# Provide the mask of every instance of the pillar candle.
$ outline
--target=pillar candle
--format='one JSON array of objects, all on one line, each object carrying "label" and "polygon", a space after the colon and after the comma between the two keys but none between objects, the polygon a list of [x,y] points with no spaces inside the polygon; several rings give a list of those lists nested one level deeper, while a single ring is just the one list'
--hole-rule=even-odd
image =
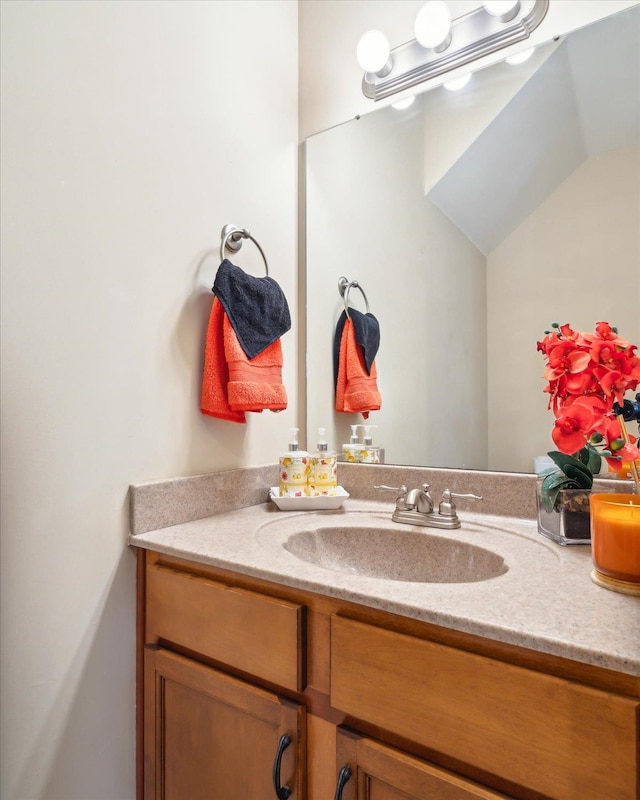
[{"label": "pillar candle", "polygon": [[591,532],[593,561],[597,570],[605,575],[620,580],[640,583],[640,496],[623,494],[593,494],[591,498]]}]

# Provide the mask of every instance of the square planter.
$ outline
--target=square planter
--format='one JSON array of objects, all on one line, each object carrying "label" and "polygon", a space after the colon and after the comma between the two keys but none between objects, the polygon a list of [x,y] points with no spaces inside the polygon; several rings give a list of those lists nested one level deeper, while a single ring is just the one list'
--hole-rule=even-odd
[{"label": "square planter", "polygon": [[583,489],[565,489],[560,491],[553,511],[549,512],[544,509],[541,498],[542,480],[537,482],[537,507],[538,531],[543,535],[562,545],[585,544],[591,544],[589,500],[592,491]]}]

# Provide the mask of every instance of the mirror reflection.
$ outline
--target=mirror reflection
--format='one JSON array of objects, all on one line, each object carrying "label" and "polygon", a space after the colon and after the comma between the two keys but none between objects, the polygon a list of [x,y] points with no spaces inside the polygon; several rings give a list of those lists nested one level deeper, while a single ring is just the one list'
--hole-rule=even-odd
[{"label": "mirror reflection", "polygon": [[[640,8],[633,8],[536,49],[531,59],[519,65],[499,64],[476,73],[459,93],[440,88],[419,95],[408,109],[384,108],[309,138],[306,143],[307,307],[307,433],[310,447],[320,425],[338,452],[349,439],[351,424],[365,422],[360,415],[334,412],[332,347],[336,324],[343,307],[337,284],[341,275],[360,282],[380,325],[381,342],[376,361],[382,408],[369,416],[376,444],[384,448],[386,464],[533,472],[533,459],[551,449],[552,418],[543,389],[543,361],[535,346],[553,320],[589,331],[601,319],[616,325],[625,337],[640,346]],[[364,312],[359,292],[351,292],[350,304]]]}]

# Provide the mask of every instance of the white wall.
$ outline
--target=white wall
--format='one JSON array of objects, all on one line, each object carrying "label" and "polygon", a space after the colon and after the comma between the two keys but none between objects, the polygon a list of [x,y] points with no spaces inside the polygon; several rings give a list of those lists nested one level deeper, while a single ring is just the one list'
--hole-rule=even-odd
[{"label": "white wall", "polygon": [[[134,556],[127,546],[127,484],[273,461],[297,419],[296,378],[297,4],[290,2],[11,2],[2,2],[2,631],[2,798],[16,800],[39,798],[129,800],[134,797]],[[284,337],[285,381],[290,390],[290,408],[282,414],[254,415],[246,427],[201,417],[198,402],[204,333],[212,296],[209,290],[217,267],[220,229],[227,222],[248,227],[261,243],[293,309],[294,329]],[[248,242],[236,262],[259,274],[261,262]]]},{"label": "white wall", "polygon": [[[569,323],[575,330],[592,331],[596,322],[604,320],[618,327],[620,334],[634,343],[640,342],[640,202],[640,150],[636,147],[615,149],[584,161],[524,222],[489,255],[487,264],[489,396],[502,398],[502,402],[489,405],[489,467],[515,471],[533,471],[533,457],[553,449],[551,434],[553,416],[547,409],[548,395],[544,394],[544,359],[535,346],[552,322]],[[546,319],[540,329],[541,309],[545,309]],[[619,291],[611,292],[612,283]]]}]

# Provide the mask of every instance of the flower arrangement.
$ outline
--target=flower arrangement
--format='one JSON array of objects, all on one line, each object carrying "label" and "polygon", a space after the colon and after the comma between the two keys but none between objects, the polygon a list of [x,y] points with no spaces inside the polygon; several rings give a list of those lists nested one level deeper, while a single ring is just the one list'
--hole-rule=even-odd
[{"label": "flower arrangement", "polygon": [[626,476],[631,466],[640,456],[635,437],[625,438],[616,414],[624,402],[624,393],[640,385],[640,358],[635,353],[636,347],[618,335],[617,329],[602,321],[597,323],[593,334],[575,331],[567,324],[554,323],[536,349],[544,355],[546,365],[544,376],[548,383],[544,390],[549,395],[548,407],[556,416],[551,438],[559,450],[547,453],[558,467],[546,472],[542,486],[542,500],[545,511],[553,511],[560,490],[570,488],[591,489],[594,475],[600,472],[602,456],[606,459],[610,471]]}]

